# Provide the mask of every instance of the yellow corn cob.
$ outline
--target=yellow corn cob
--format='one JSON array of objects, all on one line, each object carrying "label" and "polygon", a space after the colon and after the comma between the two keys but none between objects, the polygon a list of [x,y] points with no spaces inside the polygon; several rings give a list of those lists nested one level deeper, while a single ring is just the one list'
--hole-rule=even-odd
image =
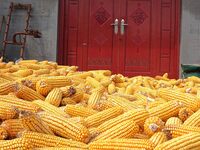
[{"label": "yellow corn cob", "polygon": [[147,104],[147,108],[150,109],[154,107],[156,107],[160,105],[165,103],[166,101],[164,99],[160,98],[156,98],[155,101],[149,101]]},{"label": "yellow corn cob", "polygon": [[68,120],[73,122],[76,123],[81,124],[85,126],[86,126],[86,123],[83,117],[71,117],[73,118],[69,118]]},{"label": "yellow corn cob", "polygon": [[168,100],[175,100],[181,102],[187,107],[193,110],[194,111],[198,110],[200,106],[200,102],[197,98],[196,96],[186,93],[182,93],[182,92],[176,90],[166,89],[160,89],[159,91],[158,89],[158,93],[160,97],[165,99]]},{"label": "yellow corn cob", "polygon": [[96,128],[89,128],[88,131],[89,129],[91,140],[90,138],[90,142],[93,141],[94,141],[94,140],[100,133],[100,131]]},{"label": "yellow corn cob", "polygon": [[93,92],[89,98],[88,102],[88,106],[92,108],[93,108],[99,103],[100,99],[102,96],[105,89],[103,88],[105,87],[102,87],[95,89],[95,91],[93,91]]},{"label": "yellow corn cob", "polygon": [[117,83],[121,83],[125,81],[125,79],[123,75],[119,74],[115,75],[113,75],[110,77],[113,82]]},{"label": "yellow corn cob", "polygon": [[153,143],[156,145],[154,146],[156,146],[167,141],[168,141],[168,139],[167,135],[163,132],[157,132],[153,134],[149,140]]},{"label": "yellow corn cob", "polygon": [[183,135],[186,134],[193,132],[197,132],[200,133],[200,127],[194,127],[183,125],[168,125],[162,130],[164,131],[168,131],[171,135],[174,139],[175,138]]},{"label": "yellow corn cob", "polygon": [[87,150],[84,148],[76,148],[72,147],[64,146],[62,147],[48,147],[38,148],[34,148],[34,150]]},{"label": "yellow corn cob", "polygon": [[61,106],[65,106],[69,104],[74,105],[76,104],[76,102],[70,98],[68,97],[66,97],[62,99],[61,102]]},{"label": "yellow corn cob", "polygon": [[21,84],[17,84],[15,88],[16,88],[15,91],[18,98],[22,98],[22,99],[31,101],[39,99],[44,100],[45,98],[41,95],[32,89]]},{"label": "yellow corn cob", "polygon": [[19,60],[21,61],[17,62],[17,64],[22,65],[26,63],[30,64],[28,63],[33,64],[39,63],[38,62],[38,60]]},{"label": "yellow corn cob", "polygon": [[4,73],[0,73],[0,77],[7,80],[11,81],[15,81],[15,78],[12,77],[7,74]]},{"label": "yellow corn cob", "polygon": [[164,123],[160,118],[155,116],[156,117],[150,117],[147,119],[146,120],[144,124],[144,132],[148,135],[152,135],[156,132],[161,131],[164,127]]},{"label": "yellow corn cob", "polygon": [[104,122],[108,120],[116,117],[123,113],[123,109],[119,107],[114,107],[107,109],[103,111],[96,113],[90,116],[85,119],[87,126],[87,127],[91,128],[89,127],[96,127],[98,126]]},{"label": "yellow corn cob", "polygon": [[22,99],[17,98],[10,96],[4,95],[0,95],[0,101],[11,105],[15,107],[20,110],[28,110],[34,112],[38,112],[40,109],[41,108],[36,105],[30,102],[22,100]]},{"label": "yellow corn cob", "polygon": [[122,88],[116,87],[117,91],[117,93],[124,94],[125,94],[126,89],[127,88],[123,87]]},{"label": "yellow corn cob", "polygon": [[192,77],[188,77],[187,80],[189,81],[193,81],[195,83],[200,83],[200,78],[195,76],[190,76]]},{"label": "yellow corn cob", "polygon": [[123,138],[131,138],[135,134],[139,132],[139,126],[132,120],[127,120],[123,122],[122,122],[115,126],[114,126],[106,131],[104,132],[103,132],[96,137],[95,140],[104,140],[108,139]]},{"label": "yellow corn cob", "polygon": [[32,73],[36,75],[39,76],[37,75],[49,74],[50,72],[50,70],[48,69],[39,69],[41,70],[37,70]]},{"label": "yellow corn cob", "polygon": [[104,87],[108,87],[111,83],[112,82],[109,77],[106,77],[102,78],[100,82],[102,86],[103,85]]},{"label": "yellow corn cob", "polygon": [[111,94],[115,93],[116,92],[116,88],[114,83],[112,83],[108,85],[108,93]]},{"label": "yellow corn cob", "polygon": [[89,150],[140,150],[152,150],[154,149],[154,145],[150,140],[144,139],[107,139],[105,140],[101,140],[95,141],[89,144]]},{"label": "yellow corn cob", "polygon": [[0,95],[6,95],[11,92],[13,92],[16,86],[16,83],[14,82],[4,82],[6,83],[1,83],[0,86]]},{"label": "yellow corn cob", "polygon": [[21,70],[17,70],[19,71],[12,73],[15,75],[21,77],[26,77],[33,74],[33,70],[29,69],[25,69]]},{"label": "yellow corn cob", "polygon": [[145,121],[149,116],[149,114],[146,110],[142,109],[135,109],[131,110],[119,116],[109,120],[105,122],[98,126],[99,131],[102,132],[103,132],[120,123],[127,120],[133,119],[138,125],[143,126],[143,125]]},{"label": "yellow corn cob", "polygon": [[144,102],[147,102],[147,96],[145,96],[142,94],[138,92],[139,93],[135,93],[134,96],[136,99]]},{"label": "yellow corn cob", "polygon": [[15,138],[17,139],[7,140],[0,140],[0,149],[3,150],[31,150],[33,148],[31,144],[31,141],[27,140],[23,138]]},{"label": "yellow corn cob", "polygon": [[49,73],[49,76],[59,76],[61,74],[57,71],[53,71]]},{"label": "yellow corn cob", "polygon": [[76,89],[72,86],[68,86],[66,87],[62,87],[60,88],[62,92],[63,97],[67,97],[71,96],[76,93]]},{"label": "yellow corn cob", "polygon": [[79,102],[83,99],[84,93],[82,90],[77,89],[75,94],[72,94],[69,98],[74,101],[78,103]]},{"label": "yellow corn cob", "polygon": [[46,102],[47,102],[53,105],[58,107],[60,105],[62,98],[62,92],[59,88],[55,88],[50,92],[49,93],[46,98],[45,101]]},{"label": "yellow corn cob", "polygon": [[4,130],[6,129],[0,126],[0,140],[5,140],[8,136],[8,134],[6,130]]},{"label": "yellow corn cob", "polygon": [[154,150],[182,150],[180,149],[189,150],[199,150],[200,144],[200,133],[191,133],[184,135],[170,140],[161,144],[157,145]]},{"label": "yellow corn cob", "polygon": [[157,96],[157,91],[147,87],[138,86],[138,88],[134,91],[137,92],[144,93],[154,98]]},{"label": "yellow corn cob", "polygon": [[86,127],[78,123],[74,123],[74,122],[67,119],[65,117],[52,115],[48,114],[49,115],[43,114],[42,113],[41,118],[45,123],[47,123],[54,133],[58,135],[66,138],[70,138],[75,140],[78,141],[86,143],[88,142],[90,138],[89,131]]},{"label": "yellow corn cob", "polygon": [[27,63],[23,63],[22,66],[26,67],[28,69],[38,70],[42,69],[41,65],[37,64]]},{"label": "yellow corn cob", "polygon": [[148,110],[150,115],[153,116],[157,116],[164,121],[165,121],[169,118],[175,116],[177,116],[180,108],[182,107],[182,103],[181,105],[180,102],[174,101],[170,101],[168,102],[167,102],[163,104],[159,105],[156,107],[152,108]]},{"label": "yellow corn cob", "polygon": [[200,127],[200,110],[199,110],[194,113],[186,120],[185,121],[183,124],[183,125]]},{"label": "yellow corn cob", "polygon": [[0,125],[0,126],[6,130],[8,134],[9,138],[15,138],[19,132],[23,131],[24,129],[19,119],[10,119],[5,121]]},{"label": "yellow corn cob", "polygon": [[51,85],[52,85],[53,88],[57,88],[67,86],[72,84],[72,82],[70,78],[65,76],[54,76],[52,77],[48,77],[44,78],[45,82]]},{"label": "yellow corn cob", "polygon": [[131,109],[140,108],[138,107],[140,106],[136,105],[128,100],[124,98],[117,96],[113,95],[109,95],[108,97],[108,101],[110,101],[114,106],[118,106],[123,108],[125,112],[126,111],[131,110]]},{"label": "yellow corn cob", "polygon": [[67,117],[68,116],[65,112],[54,106],[48,103],[41,100],[37,100],[33,101],[33,103],[45,111],[51,114],[60,116]]},{"label": "yellow corn cob", "polygon": [[54,135],[54,134],[49,127],[49,126],[42,121],[39,116],[33,113],[26,111],[21,111],[20,116],[20,121],[24,128],[30,131],[32,131],[42,133]]},{"label": "yellow corn cob", "polygon": [[134,85],[135,84],[129,84],[126,88],[125,94],[127,94],[132,95],[134,92],[134,87],[133,89]]},{"label": "yellow corn cob", "polygon": [[64,110],[65,112],[71,116],[77,117],[75,116],[86,117],[87,117],[92,115],[98,112],[90,108],[82,107],[84,106],[71,105],[67,105],[65,109]]},{"label": "yellow corn cob", "polygon": [[1,77],[0,78],[0,84],[5,83],[10,81]]},{"label": "yellow corn cob", "polygon": [[107,100],[103,100],[101,99],[94,109],[100,111],[108,109],[114,107],[114,106],[111,102]]},{"label": "yellow corn cob", "polygon": [[118,93],[114,93],[113,95],[121,97],[126,99],[130,101],[136,101],[136,97],[135,97],[132,95],[127,94],[123,93],[125,94]]},{"label": "yellow corn cob", "polygon": [[109,70],[91,70],[93,71],[88,71],[92,73],[97,73],[105,76],[109,76],[113,73]]},{"label": "yellow corn cob", "polygon": [[81,78],[81,79],[85,79],[90,76],[90,77],[94,75],[90,72],[76,72],[75,74],[69,75],[70,74],[66,75],[72,79]]},{"label": "yellow corn cob", "polygon": [[182,125],[183,124],[182,120],[181,120],[177,117],[171,117],[166,121],[165,125]]},{"label": "yellow corn cob", "polygon": [[126,91],[126,87],[127,87],[129,83],[127,82],[123,82],[121,83],[115,83],[115,86],[119,88],[125,88],[125,92]]},{"label": "yellow corn cob", "polygon": [[95,79],[89,76],[86,78],[86,82],[93,87],[96,88],[102,87],[101,83]]},{"label": "yellow corn cob", "polygon": [[149,139],[149,136],[145,134],[140,133],[136,133],[132,138],[137,139]]},{"label": "yellow corn cob", "polygon": [[181,108],[179,111],[178,116],[183,122],[186,120],[194,113],[190,108],[184,107],[185,108]]},{"label": "yellow corn cob", "polygon": [[41,80],[37,82],[36,85],[36,91],[40,94],[44,96],[47,96],[50,91],[52,90],[52,86],[48,84],[43,80]]},{"label": "yellow corn cob", "polygon": [[17,116],[17,112],[16,108],[11,105],[7,103],[3,102],[0,101],[0,120],[4,120],[11,119]]},{"label": "yellow corn cob", "polygon": [[6,68],[9,68],[13,66],[14,64],[14,62],[12,61],[10,61],[6,64]]},{"label": "yellow corn cob", "polygon": [[86,144],[79,142],[67,139],[62,138],[57,136],[51,135],[40,133],[39,133],[28,131],[24,132],[23,132],[21,136],[22,136],[22,138],[26,139],[31,142],[32,147],[36,148],[47,147],[63,147],[68,146],[74,148],[78,148],[87,149],[88,146]]}]

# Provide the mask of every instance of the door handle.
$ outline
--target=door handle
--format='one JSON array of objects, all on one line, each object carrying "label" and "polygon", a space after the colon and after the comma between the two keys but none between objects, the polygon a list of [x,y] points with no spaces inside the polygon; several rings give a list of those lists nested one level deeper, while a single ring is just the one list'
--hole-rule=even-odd
[{"label": "door handle", "polygon": [[119,22],[118,19],[115,19],[114,23],[113,23],[110,25],[114,26],[114,33],[117,34],[118,34],[118,26]]},{"label": "door handle", "polygon": [[124,35],[125,30],[125,26],[128,26],[128,24],[126,24],[124,19],[121,20],[121,25],[120,32],[121,30],[121,35]]}]

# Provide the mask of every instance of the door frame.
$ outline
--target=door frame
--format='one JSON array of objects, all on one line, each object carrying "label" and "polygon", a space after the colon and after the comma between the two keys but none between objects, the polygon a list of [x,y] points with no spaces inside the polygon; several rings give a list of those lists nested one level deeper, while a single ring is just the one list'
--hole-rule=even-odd
[{"label": "door frame", "polygon": [[[59,0],[58,3],[58,29],[57,50],[57,61],[59,64],[63,64],[68,65],[66,64],[67,60],[67,57],[65,57],[67,53],[64,48],[65,48],[64,45],[66,39],[64,39],[69,37],[65,37],[65,32],[64,32],[67,27],[68,27],[68,23],[66,23],[67,18],[65,16],[65,12],[68,8],[68,2],[71,0]],[[177,58],[175,58],[177,64],[173,65],[177,67],[172,69],[174,69],[176,73],[175,74],[175,78],[179,78],[180,60],[180,38],[181,32],[180,34],[181,22],[181,15],[182,7],[181,9],[182,4],[182,0],[176,0],[176,8],[175,25],[175,48],[176,52],[175,56],[177,56]],[[80,2],[82,0],[76,0]]]}]

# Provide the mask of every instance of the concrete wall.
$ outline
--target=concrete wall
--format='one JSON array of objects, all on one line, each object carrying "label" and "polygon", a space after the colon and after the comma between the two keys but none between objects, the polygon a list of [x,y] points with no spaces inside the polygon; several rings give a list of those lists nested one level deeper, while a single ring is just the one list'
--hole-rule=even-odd
[{"label": "concrete wall", "polygon": [[200,0],[182,0],[182,12],[181,31],[181,48],[180,59],[180,63],[187,64],[200,64]]},{"label": "concrete wall", "polygon": [[[49,60],[56,61],[57,47],[57,30],[58,8],[58,0],[0,0],[0,22],[2,15],[6,16],[8,13],[8,9],[11,1],[15,2],[26,3],[31,3],[32,5],[32,17],[30,21],[30,26],[32,29],[36,29],[42,32],[42,38],[38,39],[35,39],[31,37],[27,37],[27,41],[25,53],[25,58],[28,59],[37,59],[42,60],[46,59]],[[26,15],[25,11],[14,11],[13,16],[11,23],[10,34],[9,35],[17,31],[23,31],[24,27],[25,19],[25,15]],[[19,58],[19,51],[20,47],[12,46],[8,46],[6,54],[9,59],[15,60]],[[1,42],[3,37],[2,34],[3,34],[1,31],[0,36],[0,40]],[[0,50],[2,47],[2,43],[0,43]],[[2,29],[5,29],[5,21],[4,24],[4,28]],[[11,37],[8,38],[11,39]]]}]

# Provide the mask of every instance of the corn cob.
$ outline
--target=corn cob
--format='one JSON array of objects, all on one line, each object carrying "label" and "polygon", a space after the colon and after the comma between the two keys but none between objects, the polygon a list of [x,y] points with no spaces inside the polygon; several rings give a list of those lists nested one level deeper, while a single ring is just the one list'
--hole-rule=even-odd
[{"label": "corn cob", "polygon": [[137,149],[144,150],[152,150],[154,149],[154,145],[150,140],[144,139],[107,139],[105,140],[101,140],[95,141],[89,144],[89,150],[139,150]]},{"label": "corn cob", "polygon": [[39,76],[37,75],[49,74],[50,72],[50,70],[48,69],[39,69],[41,70],[37,70],[32,73],[36,75]]},{"label": "corn cob", "polygon": [[10,61],[6,64],[6,68],[9,68],[13,66],[14,64],[14,62],[12,61]]},{"label": "corn cob", "polygon": [[0,140],[5,140],[8,136],[8,134],[6,130],[4,130],[6,129],[0,126]]},{"label": "corn cob", "polygon": [[48,125],[43,122],[39,117],[39,116],[33,113],[26,111],[21,111],[20,116],[20,121],[24,128],[30,131],[32,131],[42,133],[54,135],[54,134],[51,130]]},{"label": "corn cob", "polygon": [[70,98],[68,97],[66,97],[62,99],[61,102],[61,106],[65,106],[69,104],[74,105],[76,104],[76,102]]},{"label": "corn cob", "polygon": [[160,144],[154,148],[156,149],[154,150],[178,150],[182,149],[187,150],[199,150],[200,144],[200,133],[191,133],[184,135],[170,140],[161,144]]},{"label": "corn cob", "polygon": [[138,125],[143,126],[143,125],[145,121],[149,116],[148,112],[146,110],[142,109],[134,109],[132,110],[131,110],[119,116],[112,119],[108,120],[100,125],[98,127],[99,131],[102,132],[103,132],[120,123],[127,120],[133,119]]},{"label": "corn cob", "polygon": [[169,132],[173,138],[175,138],[183,135],[186,134],[193,132],[197,132],[200,133],[200,127],[194,127],[183,125],[168,125],[162,130],[165,131],[169,131]]},{"label": "corn cob", "polygon": [[93,78],[89,76],[86,78],[86,82],[94,88],[96,88],[103,87],[100,82]]},{"label": "corn cob", "polygon": [[94,73],[98,74],[97,73],[105,76],[109,76],[113,73],[109,70],[91,70],[93,71],[88,71],[94,74]]},{"label": "corn cob", "polygon": [[47,115],[43,114],[42,116],[41,114],[41,119],[46,123],[47,123],[54,133],[58,135],[66,138],[70,138],[75,140],[78,141],[86,143],[88,142],[90,137],[88,129],[84,126],[78,123],[75,123],[66,119],[65,117],[52,115]]},{"label": "corn cob", "polygon": [[51,135],[40,133],[33,132],[29,131],[26,131],[22,133],[21,137],[25,139],[26,139],[31,142],[32,147],[36,148],[47,147],[63,147],[68,146],[74,148],[78,148],[87,149],[88,146],[85,144],[84,143],[71,140],[62,138],[57,136]]},{"label": "corn cob", "polygon": [[113,95],[121,97],[126,99],[130,101],[136,101],[136,97],[132,95],[126,94],[114,93]]},{"label": "corn cob", "polygon": [[178,116],[183,122],[186,120],[194,113],[190,108],[184,107],[185,108],[181,108],[179,111]]},{"label": "corn cob", "polygon": [[110,108],[100,112],[94,114],[90,116],[85,119],[87,126],[87,127],[91,128],[89,127],[96,127],[108,120],[109,120],[118,116],[123,113],[123,109],[119,107],[112,107],[114,108]]},{"label": "corn cob", "polygon": [[11,92],[13,92],[16,85],[16,83],[14,82],[4,82],[6,83],[1,83],[0,86],[0,95],[6,95]]},{"label": "corn cob", "polygon": [[0,120],[4,120],[11,119],[17,116],[17,112],[16,108],[11,105],[7,103],[3,102],[0,101]]},{"label": "corn cob", "polygon": [[7,140],[0,140],[0,149],[3,150],[30,150],[34,147],[31,146],[31,142],[23,138],[15,138],[17,139]]},{"label": "corn cob", "polygon": [[5,129],[7,131],[9,138],[15,138],[19,132],[23,131],[24,129],[19,119],[11,119],[4,121],[0,126],[1,127]]},{"label": "corn cob", "polygon": [[162,104],[166,103],[166,101],[164,99],[160,98],[155,98],[155,101],[148,101],[147,105],[146,103],[147,106],[145,106],[149,109],[156,107]]},{"label": "corn cob", "polygon": [[88,131],[89,129],[91,140],[90,138],[90,142],[93,141],[94,141],[94,140],[100,133],[100,131],[96,128],[89,128]]},{"label": "corn cob", "polygon": [[111,102],[107,100],[103,100],[101,99],[94,109],[100,111],[108,109],[114,107],[114,106]]},{"label": "corn cob", "polygon": [[135,134],[139,132],[139,126],[132,120],[127,120],[123,122],[122,122],[115,126],[114,126],[106,131],[104,132],[103,132],[96,137],[95,140],[103,140],[107,139],[124,138],[131,138]]},{"label": "corn cob", "polygon": [[113,95],[109,95],[108,97],[108,101],[109,101],[115,106],[121,107],[125,110],[123,111],[127,111],[132,109],[139,108],[139,107],[140,106],[136,105],[128,100],[124,98],[117,96]]},{"label": "corn cob", "polygon": [[77,89],[75,94],[71,95],[69,98],[74,101],[78,103],[79,102],[83,99],[84,93],[82,90]]},{"label": "corn cob", "polygon": [[71,96],[76,93],[76,89],[72,86],[67,86],[69,87],[62,87],[60,88],[62,92],[63,97],[67,97]]},{"label": "corn cob", "polygon": [[161,131],[164,127],[164,123],[160,118],[155,116],[156,117],[150,117],[147,119],[146,120],[144,124],[144,132],[148,135],[152,135],[156,132]]},{"label": "corn cob", "polygon": [[163,132],[157,132],[153,134],[149,140],[153,143],[156,145],[154,146],[156,146],[167,141],[168,141],[168,139],[167,135]]},{"label": "corn cob", "polygon": [[119,88],[124,88],[125,91],[124,92],[125,94],[126,88],[127,87],[129,83],[127,82],[123,82],[121,83],[115,83],[115,86]]},{"label": "corn cob", "polygon": [[165,125],[182,125],[183,124],[182,120],[181,120],[177,117],[171,117],[166,121]]},{"label": "corn cob", "polygon": [[0,84],[5,83],[10,81],[6,79],[0,77]]},{"label": "corn cob", "polygon": [[167,102],[163,104],[159,105],[156,107],[152,108],[148,110],[150,115],[153,116],[157,116],[164,121],[165,121],[169,118],[175,116],[177,116],[180,108],[182,107],[182,103],[181,105],[180,102],[174,101],[170,101],[168,102]]},{"label": "corn cob", "polygon": [[54,106],[48,103],[41,100],[37,100],[33,101],[33,104],[37,105],[39,107],[45,111],[51,114],[60,116],[67,117],[68,116],[65,112]]},{"label": "corn cob", "polygon": [[33,74],[33,70],[29,69],[25,69],[23,70],[17,70],[19,71],[12,73],[15,75],[21,77],[26,77],[32,74]]},{"label": "corn cob", "polygon": [[39,99],[44,100],[45,98],[41,95],[32,89],[21,84],[17,84],[16,87],[15,91],[18,98],[22,98],[22,99],[31,101]]},{"label": "corn cob", "polygon": [[183,124],[183,125],[200,127],[200,110],[199,110],[194,113],[186,120],[185,121]]},{"label": "corn cob", "polygon": [[22,65],[27,63],[30,64],[34,64],[38,63],[38,60],[19,60],[21,61],[17,62],[17,64]]},{"label": "corn cob", "polygon": [[104,87],[108,87],[111,83],[112,81],[108,78],[110,77],[105,77],[103,78],[102,78],[100,82],[102,86],[103,85]]},{"label": "corn cob", "polygon": [[53,105],[58,107],[60,105],[62,98],[62,92],[59,88],[55,88],[50,92],[49,93],[46,98],[45,101],[46,102],[47,102]]},{"label": "corn cob", "polygon": [[1,95],[0,94],[0,98],[1,102],[3,102],[13,106],[20,110],[28,110],[34,112],[38,112],[40,109],[41,108],[36,105],[30,102],[22,100],[23,99],[16,98],[11,96]]},{"label": "corn cob", "polygon": [[69,75],[70,74],[66,75],[72,79],[81,78],[81,79],[85,79],[90,76],[90,77],[94,75],[90,72],[76,72],[75,74]]},{"label": "corn cob", "polygon": [[37,82],[36,85],[36,91],[40,94],[44,96],[47,96],[50,91],[52,90],[52,86],[48,84],[43,80],[41,80]]},{"label": "corn cob", "polygon": [[112,94],[116,92],[116,88],[114,82],[108,85],[108,93],[111,94]]},{"label": "corn cob", "polygon": [[138,139],[149,139],[149,136],[143,133],[139,133],[141,132],[137,133],[131,138]]},{"label": "corn cob", "polygon": [[71,105],[67,105],[65,109],[64,110],[65,112],[71,116],[75,116],[74,117],[78,116],[83,117],[87,117],[92,115],[98,112],[90,108],[88,108],[81,106]]},{"label": "corn cob", "polygon": [[193,111],[197,111],[200,106],[200,101],[193,95],[187,93],[183,93],[176,90],[165,89],[161,89],[157,91],[159,92],[158,93],[160,97],[165,99],[168,100],[175,100],[181,102],[187,107],[193,110]]},{"label": "corn cob", "polygon": [[63,147],[48,147],[38,148],[34,148],[34,150],[87,150],[84,148],[77,148],[65,146]]},{"label": "corn cob", "polygon": [[124,94],[125,94],[126,89],[127,88],[123,87],[122,88],[116,87],[117,91],[117,93]]},{"label": "corn cob", "polygon": [[85,126],[86,126],[86,123],[83,117],[71,117],[73,118],[69,118],[68,120],[73,122],[76,123],[81,124]]},{"label": "corn cob", "polygon": [[124,76],[120,74],[115,75],[117,74],[113,75],[110,77],[113,82],[118,83],[123,83],[125,80]]},{"label": "corn cob", "polygon": [[72,84],[72,82],[70,78],[65,76],[57,76],[53,77],[48,77],[44,79],[46,83],[47,83],[51,85],[52,85],[53,88],[57,88],[67,86]]},{"label": "corn cob", "polygon": [[99,88],[98,88],[94,91],[93,92],[89,98],[88,102],[88,106],[92,108],[94,108],[99,102],[99,101],[103,94],[105,89],[103,88],[105,87],[101,87]]}]

